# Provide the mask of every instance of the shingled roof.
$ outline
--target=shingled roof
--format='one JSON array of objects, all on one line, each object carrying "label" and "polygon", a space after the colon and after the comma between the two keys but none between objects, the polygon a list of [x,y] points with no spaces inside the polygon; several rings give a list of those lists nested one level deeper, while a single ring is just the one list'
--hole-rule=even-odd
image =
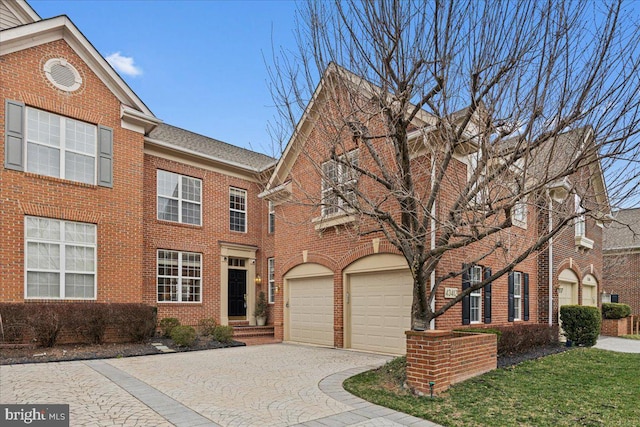
[{"label": "shingled roof", "polygon": [[264,170],[271,166],[275,165],[276,159],[266,155],[230,144],[173,126],[165,124],[160,124],[149,133],[148,137],[152,143],[157,142],[174,147],[178,150],[186,151],[196,155],[200,153],[204,157],[211,158],[225,163],[259,172]]},{"label": "shingled roof", "polygon": [[628,249],[640,247],[640,208],[635,208],[631,209],[622,209],[612,214],[614,219],[609,225],[604,228],[603,237],[603,250],[609,250]]}]

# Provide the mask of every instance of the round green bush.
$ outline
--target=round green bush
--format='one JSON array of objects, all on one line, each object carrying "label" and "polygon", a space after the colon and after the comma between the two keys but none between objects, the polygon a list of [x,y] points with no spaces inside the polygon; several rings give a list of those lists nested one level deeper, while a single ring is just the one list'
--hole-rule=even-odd
[{"label": "round green bush", "polygon": [[159,322],[159,326],[161,330],[162,334],[163,337],[167,338],[171,337],[172,332],[175,327],[180,326],[180,321],[176,318],[164,318]]},{"label": "round green bush", "polygon": [[602,303],[602,315],[604,319],[621,319],[627,317],[631,315],[631,308],[629,305],[620,303]]},{"label": "round green bush", "polygon": [[201,319],[198,323],[198,330],[201,336],[212,336],[214,332],[217,325],[215,319],[211,318],[203,318],[205,319]]},{"label": "round green bush", "polygon": [[233,333],[233,327],[229,326],[220,325],[214,328],[213,339],[219,342],[224,343],[228,343],[232,341]]},{"label": "round green bush", "polygon": [[196,332],[194,327],[188,326],[175,326],[171,332],[171,338],[176,345],[183,347],[190,347],[195,342],[196,338]]},{"label": "round green bush", "polygon": [[576,345],[581,346],[592,346],[596,344],[600,332],[601,320],[601,316],[597,307],[574,305],[563,305],[560,310],[560,315],[562,323],[562,328],[567,339],[571,341]]}]

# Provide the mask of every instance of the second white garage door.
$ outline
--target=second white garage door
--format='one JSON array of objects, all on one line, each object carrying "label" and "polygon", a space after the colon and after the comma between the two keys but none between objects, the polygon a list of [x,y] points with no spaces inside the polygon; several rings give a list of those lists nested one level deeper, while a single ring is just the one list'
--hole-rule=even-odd
[{"label": "second white garage door", "polygon": [[305,278],[289,280],[289,341],[330,346],[334,346],[333,309],[333,277],[327,277]]},{"label": "second white garage door", "polygon": [[408,270],[359,274],[350,275],[351,313],[351,348],[362,350],[395,354],[406,354],[406,342],[405,331],[409,330],[411,325],[411,309],[413,289],[411,275]]}]

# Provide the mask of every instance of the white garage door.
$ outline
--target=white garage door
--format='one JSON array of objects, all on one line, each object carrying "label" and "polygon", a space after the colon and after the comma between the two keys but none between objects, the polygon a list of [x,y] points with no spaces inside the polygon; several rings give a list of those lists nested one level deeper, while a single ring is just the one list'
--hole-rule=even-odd
[{"label": "white garage door", "polygon": [[333,325],[334,321],[333,310],[333,277],[327,277],[309,278],[289,280],[289,337],[290,341],[330,346],[334,346],[334,330]]},{"label": "white garage door", "polygon": [[583,305],[586,306],[597,306],[597,301],[596,297],[597,297],[596,287],[594,286],[587,285],[583,285]]},{"label": "white garage door", "polygon": [[350,278],[351,300],[351,347],[355,349],[394,354],[406,354],[406,342],[405,331],[410,329],[411,321],[411,310],[413,286],[410,272],[405,271],[381,272],[352,275]]}]

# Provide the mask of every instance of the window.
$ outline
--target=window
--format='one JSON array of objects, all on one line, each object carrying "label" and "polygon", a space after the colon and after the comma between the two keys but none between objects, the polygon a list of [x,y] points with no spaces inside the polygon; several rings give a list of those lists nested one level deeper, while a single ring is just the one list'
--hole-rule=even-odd
[{"label": "window", "polygon": [[25,218],[26,298],[79,299],[96,299],[96,269],[97,262],[96,239],[96,225],[90,224],[27,216]]},{"label": "window", "polygon": [[273,202],[269,201],[271,202],[268,202],[268,210],[269,208],[268,217],[268,232],[270,233],[274,233],[275,231],[275,211]]},{"label": "window", "polygon": [[268,303],[275,303],[275,262],[274,258],[269,258],[268,261]]},{"label": "window", "polygon": [[[355,187],[358,178],[357,173],[352,166],[358,166],[359,162],[359,151],[356,149],[339,157],[340,162],[332,160],[323,163],[322,168],[323,177],[322,184],[322,215],[325,216],[335,214],[342,210],[349,209],[349,203],[354,204],[356,201]],[[337,194],[342,193],[342,198]]]},{"label": "window", "polygon": [[521,303],[522,299],[522,273],[518,272],[513,272],[514,292],[513,294],[514,298],[513,314],[514,320],[521,320],[521,307],[522,307]]},{"label": "window", "polygon": [[202,183],[200,179],[193,178],[161,170],[157,170],[157,219],[188,224],[201,225],[201,199]]},{"label": "window", "polygon": [[576,194],[575,197],[575,213],[579,215],[575,219],[575,223],[574,227],[575,229],[575,237],[585,237],[585,217],[584,213],[585,211],[582,205],[582,198]]},{"label": "window", "polygon": [[39,174],[95,185],[96,177],[97,126],[32,108],[26,108],[27,115],[26,136],[26,171]]},{"label": "window", "polygon": [[246,232],[246,198],[247,192],[244,190],[231,187],[230,190],[230,229],[231,231]]},{"label": "window", "polygon": [[468,167],[467,169],[468,181],[473,183],[470,189],[470,194],[475,194],[471,199],[471,203],[478,205],[484,203],[486,199],[485,196],[486,190],[484,187],[484,170],[474,180],[474,175],[478,168],[478,164],[481,158],[482,154],[480,150],[477,151],[468,155]]},{"label": "window", "polygon": [[158,250],[157,255],[157,302],[201,302],[201,254],[195,253],[164,250]]},{"label": "window", "polygon": [[[480,323],[482,320],[482,289],[474,290],[470,295],[470,319],[471,323]],[[482,282],[482,266],[472,266],[469,271],[469,279],[471,287]]]},{"label": "window", "polygon": [[526,227],[527,223],[527,204],[523,201],[519,201],[515,203],[513,208],[512,221],[513,224],[520,227]]}]

